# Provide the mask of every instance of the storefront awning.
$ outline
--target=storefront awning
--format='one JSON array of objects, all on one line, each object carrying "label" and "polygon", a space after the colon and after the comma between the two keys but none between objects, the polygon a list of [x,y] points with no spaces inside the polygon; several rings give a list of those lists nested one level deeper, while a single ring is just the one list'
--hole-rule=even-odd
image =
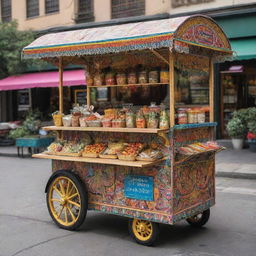
[{"label": "storefront awning", "polygon": [[[56,70],[56,72],[41,72],[24,74],[17,76],[10,76],[4,79],[0,80],[0,91],[15,90],[25,89],[30,88],[37,88],[54,87],[58,87],[59,83],[59,74]],[[85,71],[81,69],[79,70],[74,70],[64,71],[63,74],[63,80],[64,86],[70,86],[85,85]]]},{"label": "storefront awning", "polygon": [[231,45],[234,52],[235,52],[234,57],[234,59],[239,60],[246,60],[256,58],[256,37],[252,37],[254,38],[235,39],[230,40]]}]

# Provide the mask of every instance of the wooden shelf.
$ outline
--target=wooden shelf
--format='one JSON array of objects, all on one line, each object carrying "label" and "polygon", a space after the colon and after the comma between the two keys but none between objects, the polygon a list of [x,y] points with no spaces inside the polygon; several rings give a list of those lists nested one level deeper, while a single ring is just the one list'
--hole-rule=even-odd
[{"label": "wooden shelf", "polygon": [[196,108],[205,107],[209,107],[209,105],[205,104],[199,105],[201,104],[186,104],[188,105],[184,104],[175,104],[175,108]]},{"label": "wooden shelf", "polygon": [[49,155],[41,153],[39,154],[35,154],[31,156],[35,158],[45,159],[60,160],[69,161],[80,162],[93,163],[102,164],[115,165],[122,166],[139,167],[139,168],[151,166],[161,162],[166,159],[160,159],[153,162],[141,161],[125,161],[117,159],[109,159],[95,158],[75,157],[71,157],[65,156]]},{"label": "wooden shelf", "polygon": [[59,126],[61,127],[53,126],[47,126],[42,128],[47,131],[89,131],[108,132],[113,132],[132,133],[151,133],[156,134],[160,132],[167,132],[170,130],[168,129],[160,129],[142,128],[123,128],[105,127],[69,127]]},{"label": "wooden shelf", "polygon": [[122,87],[137,86],[152,86],[156,85],[154,86],[161,85],[168,85],[168,83],[142,83],[140,84],[132,84],[116,85],[109,85],[93,86],[86,86],[89,88],[99,88],[114,87]]}]

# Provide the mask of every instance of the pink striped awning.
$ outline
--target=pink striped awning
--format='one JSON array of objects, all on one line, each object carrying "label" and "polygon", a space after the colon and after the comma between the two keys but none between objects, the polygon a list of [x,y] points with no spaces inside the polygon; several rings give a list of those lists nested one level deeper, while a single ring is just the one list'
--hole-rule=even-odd
[{"label": "pink striped awning", "polygon": [[[30,88],[37,88],[54,87],[58,87],[59,83],[59,73],[56,71],[52,72],[40,72],[23,74],[18,76],[10,76],[1,80],[0,81],[0,91],[15,90],[25,89]],[[63,80],[64,86],[73,86],[84,85],[86,84],[85,79],[85,71],[82,69],[78,70],[74,70],[64,71],[63,74]]]}]

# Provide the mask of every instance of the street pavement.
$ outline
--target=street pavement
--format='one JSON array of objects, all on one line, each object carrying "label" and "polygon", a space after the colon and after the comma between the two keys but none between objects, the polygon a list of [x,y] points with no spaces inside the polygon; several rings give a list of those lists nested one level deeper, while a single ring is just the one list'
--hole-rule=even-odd
[{"label": "street pavement", "polygon": [[127,218],[93,212],[88,213],[85,223],[79,231],[72,232],[59,229],[52,221],[47,210],[44,191],[45,185],[51,173],[51,161],[38,159],[7,157],[0,157],[0,170],[1,174],[0,189],[0,256],[42,256],[46,255],[57,256],[64,255],[73,256],[119,256],[142,255],[153,256],[157,255],[190,256],[256,256],[256,180],[221,178],[217,178],[217,204],[211,210],[211,218],[204,228],[198,229],[193,228],[183,221],[174,226],[166,225],[161,225],[161,236],[158,245],[154,247],[147,247],[136,244],[128,235]]}]

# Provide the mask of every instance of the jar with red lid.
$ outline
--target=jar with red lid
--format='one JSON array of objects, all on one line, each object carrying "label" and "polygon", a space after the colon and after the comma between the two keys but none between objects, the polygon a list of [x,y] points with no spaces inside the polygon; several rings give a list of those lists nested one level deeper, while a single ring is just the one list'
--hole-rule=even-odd
[{"label": "jar with red lid", "polygon": [[108,72],[110,73],[107,73],[105,77],[105,81],[106,85],[114,85],[115,83],[115,77],[113,72]]},{"label": "jar with red lid", "polygon": [[128,79],[128,84],[137,84],[137,77],[135,72],[131,72],[128,74],[127,81]]},{"label": "jar with red lid", "polygon": [[179,108],[177,112],[178,112],[178,124],[186,124],[188,123],[188,119],[187,112],[185,108]]}]

